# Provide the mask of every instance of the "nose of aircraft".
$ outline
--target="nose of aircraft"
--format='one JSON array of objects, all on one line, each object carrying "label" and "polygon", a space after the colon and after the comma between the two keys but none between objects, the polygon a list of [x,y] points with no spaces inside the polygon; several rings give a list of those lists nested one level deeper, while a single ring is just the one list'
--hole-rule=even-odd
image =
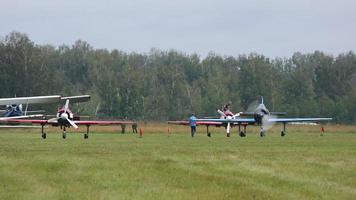
[{"label": "nose of aircraft", "polygon": [[66,113],[62,113],[61,116],[62,119],[67,119],[68,118],[68,114]]}]

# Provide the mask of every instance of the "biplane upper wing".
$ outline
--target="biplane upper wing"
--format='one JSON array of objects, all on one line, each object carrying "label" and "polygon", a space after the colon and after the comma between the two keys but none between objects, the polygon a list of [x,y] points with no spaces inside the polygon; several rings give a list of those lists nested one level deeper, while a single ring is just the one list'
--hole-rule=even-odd
[{"label": "biplane upper wing", "polygon": [[21,104],[34,104],[53,103],[57,103],[60,101],[61,97],[58,95],[55,95],[51,96],[41,96],[25,97],[7,98],[0,98],[0,105],[4,105]]},{"label": "biplane upper wing", "polygon": [[70,102],[72,102],[76,103],[89,101],[91,97],[90,95],[78,95],[80,96],[75,96],[61,97],[61,102],[64,103],[67,101],[65,100],[70,100]]}]

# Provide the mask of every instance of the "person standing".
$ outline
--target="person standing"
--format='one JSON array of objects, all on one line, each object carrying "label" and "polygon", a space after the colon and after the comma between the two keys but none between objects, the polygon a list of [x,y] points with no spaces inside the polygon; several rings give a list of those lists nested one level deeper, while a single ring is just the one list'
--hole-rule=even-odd
[{"label": "person standing", "polygon": [[132,132],[137,134],[138,133],[137,128],[137,123],[133,123],[132,126]]},{"label": "person standing", "polygon": [[193,138],[196,132],[196,119],[197,119],[194,114],[193,112],[190,118],[189,117],[189,122],[191,129],[191,135]]}]

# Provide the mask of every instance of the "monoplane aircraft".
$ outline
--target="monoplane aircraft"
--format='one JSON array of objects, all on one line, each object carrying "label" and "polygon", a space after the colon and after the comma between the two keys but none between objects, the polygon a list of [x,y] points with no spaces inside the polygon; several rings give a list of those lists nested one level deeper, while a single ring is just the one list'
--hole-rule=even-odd
[{"label": "monoplane aircraft", "polygon": [[[278,118],[277,115],[283,115],[286,113],[278,112],[270,112],[265,106],[263,101],[263,97],[261,97],[261,101],[259,105],[254,108],[252,112],[241,112],[234,114],[229,111],[222,112],[220,109],[216,111],[222,116],[219,118],[205,119],[203,118],[197,119],[197,125],[206,125],[207,129],[207,134],[210,138],[209,126],[215,126],[219,127],[222,126],[226,128],[227,136],[228,138],[230,135],[230,131],[231,127],[235,126],[239,126],[239,134],[242,138],[246,136],[246,125],[258,125],[261,127],[260,132],[260,136],[264,137],[267,130],[272,127],[273,124],[278,123],[283,123],[283,128],[281,131],[281,136],[286,136],[286,124],[294,122],[314,122],[329,121],[333,118]],[[189,125],[189,121],[168,121],[169,124],[184,125]],[[244,130],[242,132],[240,128],[241,125],[244,126]]]},{"label": "monoplane aircraft", "polygon": [[69,105],[70,101],[82,102],[87,100],[90,99],[90,95],[84,95],[82,96],[68,97],[64,97],[60,98],[64,101],[65,101],[65,105],[60,109],[59,109],[55,118],[52,118],[47,120],[41,119],[42,120],[32,119],[10,119],[6,120],[7,122],[24,123],[28,123],[37,124],[41,125],[42,129],[41,128],[42,138],[46,140],[46,134],[44,131],[44,126],[48,124],[57,127],[59,126],[62,130],[63,128],[63,133],[62,138],[65,139],[66,137],[66,128],[73,127],[77,129],[79,125],[85,125],[87,128],[86,134],[85,132],[84,137],[86,140],[89,136],[89,127],[92,125],[111,125],[134,124],[137,122],[129,121],[86,121],[76,120],[75,121],[73,112],[69,109]]}]

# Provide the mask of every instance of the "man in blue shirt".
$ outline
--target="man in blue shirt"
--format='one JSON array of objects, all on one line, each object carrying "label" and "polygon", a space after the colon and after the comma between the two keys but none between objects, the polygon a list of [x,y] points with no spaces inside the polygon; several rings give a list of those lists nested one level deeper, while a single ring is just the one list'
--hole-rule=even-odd
[{"label": "man in blue shirt", "polygon": [[189,122],[191,129],[191,136],[194,137],[196,130],[196,119],[197,119],[194,114],[193,112],[190,118],[189,117]]}]

